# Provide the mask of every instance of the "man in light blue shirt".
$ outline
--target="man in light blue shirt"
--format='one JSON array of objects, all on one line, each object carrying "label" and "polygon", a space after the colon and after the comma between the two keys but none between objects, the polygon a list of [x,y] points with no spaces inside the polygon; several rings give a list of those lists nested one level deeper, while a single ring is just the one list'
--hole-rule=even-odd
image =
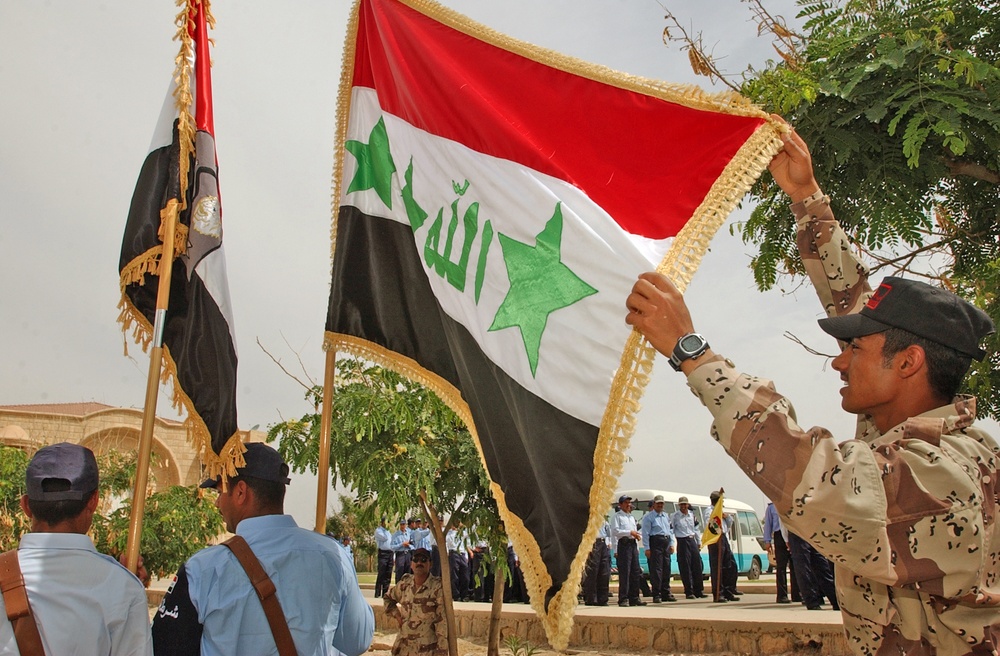
[{"label": "man in light blue shirt", "polygon": [[671,557],[675,550],[673,534],[669,514],[664,510],[665,502],[663,495],[656,495],[653,500],[651,509],[641,520],[641,534],[649,569],[651,590],[654,603],[678,601],[670,591]]},{"label": "man in light blue shirt", "polygon": [[405,575],[410,573],[410,563],[412,546],[411,533],[406,519],[401,517],[398,523],[398,529],[392,534],[390,542],[390,548],[394,553],[395,582],[397,585]]},{"label": "man in light blue shirt", "polygon": [[[791,556],[788,547],[788,533],[782,526],[774,504],[769,502],[765,511],[764,532],[764,542],[770,558],[774,562],[776,578],[776,603],[790,604],[787,574],[788,570],[791,565]],[[792,569],[792,582],[794,588],[794,569]],[[793,590],[792,596],[797,596]]]},{"label": "man in light blue shirt", "polygon": [[632,509],[632,497],[623,494],[618,501],[619,509],[614,515],[611,522],[611,535],[617,546],[616,551],[616,558],[619,575],[619,606],[643,606],[647,603],[640,600],[639,595],[640,580],[642,573],[639,563],[637,541],[642,537],[637,528],[637,523],[631,513]]},{"label": "man in light blue shirt", "polygon": [[381,598],[390,587],[394,560],[394,553],[390,546],[392,535],[386,526],[387,519],[382,516],[380,525],[375,531],[374,536],[378,552],[377,571],[374,594],[375,598]]},{"label": "man in light blue shirt", "polygon": [[[21,537],[17,555],[27,598],[45,653],[51,656],[67,654],[106,654],[110,656],[147,656],[153,653],[148,621],[145,590],[137,578],[111,557],[98,553],[87,533],[100,500],[98,466],[92,450],[65,442],[44,447],[35,453],[27,468],[24,493],[19,503],[31,523],[31,531]],[[19,654],[13,627],[7,616],[4,601],[0,596],[0,654]]]},{"label": "man in light blue shirt", "polygon": [[607,606],[609,599],[610,569],[610,552],[611,532],[609,523],[605,522],[600,528],[589,556],[582,584],[585,605],[592,606]]},{"label": "man in light blue shirt", "polygon": [[446,533],[446,546],[448,553],[451,572],[452,591],[453,597],[456,601],[469,601],[471,597],[470,584],[470,566],[469,559],[470,545],[467,531],[462,522],[458,521],[456,526]]},{"label": "man in light blue shirt", "polygon": [[678,509],[671,516],[671,524],[677,547],[676,551],[679,569],[687,599],[704,598],[703,583],[703,565],[701,557],[701,523],[696,512],[691,509],[687,496],[680,496],[677,503]]},{"label": "man in light blue shirt", "polygon": [[[216,503],[229,531],[243,537],[276,588],[276,594],[298,653],[317,656],[340,653],[357,656],[368,650],[374,631],[374,613],[361,593],[354,569],[346,550],[324,535],[297,527],[292,517],[282,513],[288,467],[275,450],[263,443],[247,443],[246,463],[219,493]],[[153,619],[153,642],[155,654],[200,654],[204,656],[270,656],[278,653],[263,607],[244,569],[229,549],[219,544],[199,551],[182,566]],[[218,478],[203,482],[202,487],[221,487]]]}]

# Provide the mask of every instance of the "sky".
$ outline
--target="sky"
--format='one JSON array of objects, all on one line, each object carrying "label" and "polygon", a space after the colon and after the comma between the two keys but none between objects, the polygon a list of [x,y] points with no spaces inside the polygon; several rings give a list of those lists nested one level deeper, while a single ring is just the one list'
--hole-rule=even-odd
[{"label": "sky", "polygon": [[[0,270],[0,405],[94,401],[122,407],[142,407],[149,359],[133,344],[126,358],[117,319],[119,250],[130,199],[173,69],[175,3],[165,0],[40,0],[0,4]],[[324,356],[321,349],[329,288],[333,137],[342,50],[350,4],[344,0],[310,1],[216,0],[213,63],[216,137],[225,225],[224,235],[239,354],[238,408],[241,428],[261,428],[311,411],[300,385],[281,371],[258,345],[258,341],[302,380],[322,381]],[[839,410],[839,379],[827,363],[782,335],[791,332],[813,347],[832,354],[837,346],[815,326],[822,310],[809,287],[757,292],[748,265],[752,248],[730,233],[731,224],[748,215],[744,205],[719,232],[687,292],[696,328],[742,369],[774,380],[793,400],[802,425],[823,425],[845,440],[853,436],[853,418]],[[443,4],[516,38],[631,74],[707,87],[708,80],[692,75],[685,52],[663,43],[664,10],[655,0],[448,0]],[[662,358],[647,389],[619,488],[645,487],[699,494],[724,486],[728,495],[763,511],[767,501],[709,437],[710,416]],[[768,42],[757,38],[747,5],[736,0],[696,3],[662,0],[689,28],[704,30],[704,41],[734,73],[775,55]],[[289,508],[302,525],[312,526],[316,491],[308,477],[297,477],[290,490]],[[794,22],[793,0],[774,0],[766,5]],[[161,391],[159,414],[174,418],[165,394]]]}]

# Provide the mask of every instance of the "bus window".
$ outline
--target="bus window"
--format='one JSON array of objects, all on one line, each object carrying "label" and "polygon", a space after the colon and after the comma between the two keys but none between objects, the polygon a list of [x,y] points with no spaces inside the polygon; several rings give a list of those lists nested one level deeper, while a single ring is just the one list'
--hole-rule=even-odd
[{"label": "bus window", "polygon": [[745,511],[738,511],[737,515],[739,524],[739,529],[741,534],[747,536],[753,536],[750,526],[749,513]]}]

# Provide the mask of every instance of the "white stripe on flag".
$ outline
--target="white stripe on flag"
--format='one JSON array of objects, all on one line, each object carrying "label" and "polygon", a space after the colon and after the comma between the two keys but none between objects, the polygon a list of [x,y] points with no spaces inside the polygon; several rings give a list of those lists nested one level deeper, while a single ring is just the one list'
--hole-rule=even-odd
[{"label": "white stripe on flag", "polygon": [[200,278],[225,319],[232,343],[233,352],[238,356],[237,343],[235,335],[234,317],[229,289],[224,247],[220,246],[204,257],[195,268],[195,272]]},{"label": "white stripe on flag", "polygon": [[[656,267],[673,240],[654,241],[628,234],[601,208],[576,187],[513,162],[478,153],[458,143],[425,132],[396,117],[382,113],[372,89],[354,89],[347,138],[368,144],[373,126],[383,117],[396,170],[392,179],[391,212],[373,189],[346,194],[358,165],[349,153],[344,164],[341,204],[354,206],[367,214],[408,224],[401,193],[406,169],[413,161],[413,198],[429,216],[415,235],[415,244],[433,289],[446,313],[468,329],[488,357],[525,388],[572,416],[599,426],[630,328],[624,322],[624,301],[638,274]],[[563,219],[560,261],[598,292],[550,314],[541,341],[537,372],[533,375],[520,331],[517,327],[488,331],[510,287],[499,232],[531,247],[560,202]],[[478,231],[469,256],[465,292],[460,292],[428,266],[423,254],[428,233],[440,210],[443,220],[439,253],[443,250],[454,201],[458,200],[458,220],[450,261],[457,262],[463,243],[462,215],[473,202],[479,202]],[[491,221],[494,237],[488,248],[485,282],[477,305],[474,294],[476,272],[482,246],[481,239],[486,221]],[[463,195],[455,190],[469,181]],[[657,202],[652,191],[647,202]]]}]

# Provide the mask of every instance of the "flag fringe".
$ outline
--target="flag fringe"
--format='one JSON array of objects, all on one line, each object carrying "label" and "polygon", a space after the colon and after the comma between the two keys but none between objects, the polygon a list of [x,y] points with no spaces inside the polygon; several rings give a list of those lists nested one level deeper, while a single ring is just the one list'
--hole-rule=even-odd
[{"label": "flag fringe", "polygon": [[[324,350],[334,349],[339,352],[347,353],[385,367],[427,388],[437,395],[465,424],[474,440],[484,471],[488,471],[483,449],[469,407],[458,390],[443,378],[424,368],[413,359],[390,350],[380,345],[354,336],[330,332],[325,333]],[[541,564],[541,550],[534,538],[518,516],[509,511],[502,488],[490,479],[490,488],[498,507],[507,534],[517,546],[520,555],[522,573],[529,589],[542,592],[529,595],[533,609],[545,622],[548,616],[543,605],[544,594],[552,585],[552,578]],[[546,626],[547,636],[550,629]]]},{"label": "flag fringe", "polygon": [[[245,465],[244,454],[246,450],[243,431],[237,431],[229,438],[218,455],[214,451],[209,430],[195,409],[194,403],[184,391],[178,381],[176,365],[166,345],[164,344],[161,365],[160,383],[171,388],[171,407],[186,416],[183,422],[188,431],[188,441],[199,455],[207,479],[221,475],[223,482],[236,474],[236,469]],[[118,305],[120,311],[117,321],[122,327],[125,355],[128,355],[128,333],[147,355],[152,341],[152,325],[124,293]]]},{"label": "flag fringe", "polygon": [[[406,5],[454,29],[505,50],[558,69],[608,85],[645,94],[694,109],[766,119],[724,169],[685,227],[679,233],[656,270],[668,276],[682,292],[688,285],[715,234],[781,147],[781,126],[748,99],[732,91],[710,93],[692,85],[669,83],[626,74],[518,40],[480,24],[431,0],[399,0]],[[553,582],[542,564],[540,548],[521,520],[508,509],[503,492],[493,480],[490,485],[509,536],[517,547],[532,606],[540,618],[552,648],[565,651],[572,629],[583,570],[600,526],[604,521],[623,468],[643,392],[652,371],[655,351],[635,330],[627,339],[600,427],[594,458],[594,478],[590,493],[591,516],[566,581],[545,608],[544,599]],[[466,424],[475,441],[485,470],[483,451],[467,404],[453,386],[415,361],[376,344],[352,336],[327,332],[323,347],[347,352],[387,367],[433,390]],[[342,172],[350,104],[360,0],[355,0],[348,23],[338,101],[332,188],[331,265],[336,251],[337,221],[340,207]]]}]

